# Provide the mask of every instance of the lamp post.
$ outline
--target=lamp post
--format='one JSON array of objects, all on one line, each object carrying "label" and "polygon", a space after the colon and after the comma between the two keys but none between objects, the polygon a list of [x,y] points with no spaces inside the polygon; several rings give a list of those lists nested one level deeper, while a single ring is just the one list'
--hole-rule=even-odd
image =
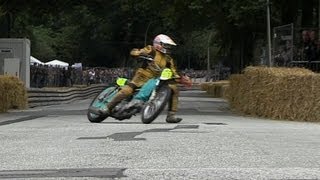
[{"label": "lamp post", "polygon": [[269,0],[267,0],[267,33],[268,49],[268,58],[269,66],[270,68],[272,66],[271,55],[272,57],[271,52],[271,33],[270,18],[270,4]]},{"label": "lamp post", "polygon": [[147,39],[147,35],[150,25],[152,21],[150,21],[147,27],[145,34],[145,39],[144,46],[146,46],[146,45],[147,41],[146,43]]},{"label": "lamp post", "polygon": [[320,0],[318,2],[318,38],[320,41]]},{"label": "lamp post", "polygon": [[206,81],[209,81],[210,79],[210,44],[212,33],[213,32],[210,32],[208,40],[207,55],[207,77]]}]

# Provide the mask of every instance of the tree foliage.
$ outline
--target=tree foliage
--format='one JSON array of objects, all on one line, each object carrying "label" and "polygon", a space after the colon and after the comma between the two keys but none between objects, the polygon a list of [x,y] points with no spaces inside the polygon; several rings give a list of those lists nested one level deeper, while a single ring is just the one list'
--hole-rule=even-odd
[{"label": "tree foliage", "polygon": [[[144,46],[151,43],[154,36],[161,33],[167,34],[175,40],[179,45],[174,55],[180,68],[187,68],[206,69],[207,51],[209,46],[212,62],[216,64],[221,56],[226,58],[225,64],[232,66],[234,72],[239,71],[246,65],[252,63],[253,56],[252,54],[255,41],[266,38],[266,0],[162,0],[143,0],[139,1],[131,0],[92,0],[88,1],[80,0],[52,0],[48,1],[34,0],[29,1],[11,0],[3,0],[0,4],[0,37],[7,37],[18,38],[25,37],[30,39],[32,43],[32,54],[42,60],[47,61],[54,59],[59,59],[70,62],[82,62],[87,66],[125,66],[130,64],[129,52],[131,48]],[[285,0],[279,1],[271,0],[272,24],[274,26],[295,22],[301,15],[303,20],[301,26],[310,27],[318,25],[314,19],[314,12],[318,12],[318,1],[312,0],[307,3],[302,0]],[[209,39],[211,33],[213,38]]]}]

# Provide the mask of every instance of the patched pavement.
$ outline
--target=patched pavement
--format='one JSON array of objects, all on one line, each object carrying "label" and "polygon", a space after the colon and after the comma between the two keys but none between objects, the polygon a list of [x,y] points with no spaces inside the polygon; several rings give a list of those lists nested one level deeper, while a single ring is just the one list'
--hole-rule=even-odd
[{"label": "patched pavement", "polygon": [[186,91],[181,94],[179,115],[184,120],[178,124],[169,124],[165,122],[165,114],[160,115],[152,124],[142,124],[139,115],[129,120],[119,121],[107,118],[104,122],[97,124],[90,123],[85,116],[86,109],[91,100],[85,100],[63,105],[40,107],[22,111],[14,111],[0,115],[0,179],[134,179],[320,179],[320,124],[316,123],[281,121],[238,116],[230,111],[226,102],[221,99],[210,98],[203,91]]}]

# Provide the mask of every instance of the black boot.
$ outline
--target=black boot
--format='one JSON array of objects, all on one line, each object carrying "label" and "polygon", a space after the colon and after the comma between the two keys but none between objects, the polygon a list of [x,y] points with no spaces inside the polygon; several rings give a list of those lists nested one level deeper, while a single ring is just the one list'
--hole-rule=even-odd
[{"label": "black boot", "polygon": [[106,107],[99,110],[100,113],[105,116],[109,116],[111,113],[111,112],[107,106]]},{"label": "black boot", "polygon": [[173,111],[169,111],[167,116],[166,121],[168,123],[178,123],[183,120],[181,119],[183,118],[179,118],[175,117],[175,112]]},{"label": "black boot", "polygon": [[97,115],[102,115],[106,116],[110,115],[110,112],[108,108],[106,107],[101,109],[96,107],[92,107],[92,105],[89,109],[89,112]]}]

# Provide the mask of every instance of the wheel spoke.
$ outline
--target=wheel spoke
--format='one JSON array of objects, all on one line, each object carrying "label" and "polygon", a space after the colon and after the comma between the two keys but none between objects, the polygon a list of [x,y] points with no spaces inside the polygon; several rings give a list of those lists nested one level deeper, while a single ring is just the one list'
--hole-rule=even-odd
[{"label": "wheel spoke", "polygon": [[143,123],[147,124],[150,123],[159,115],[166,105],[167,101],[168,101],[171,94],[169,91],[168,87],[161,87],[156,93],[155,97],[147,103],[147,104],[143,110],[142,119]]},{"label": "wheel spoke", "polygon": [[151,115],[152,117],[152,115],[156,109],[155,106],[155,104],[153,103],[149,103],[146,108],[144,112],[145,117],[149,118]]}]

